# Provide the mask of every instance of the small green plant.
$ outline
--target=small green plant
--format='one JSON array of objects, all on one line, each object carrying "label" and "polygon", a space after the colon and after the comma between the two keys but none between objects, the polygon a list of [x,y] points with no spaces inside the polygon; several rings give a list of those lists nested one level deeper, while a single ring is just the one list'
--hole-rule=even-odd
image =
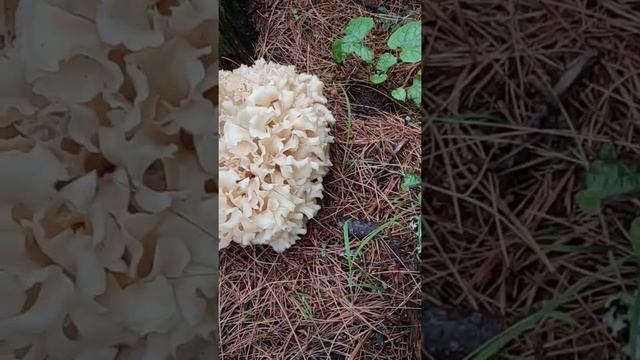
[{"label": "small green plant", "polygon": [[420,74],[414,76],[412,85],[410,87],[406,88],[406,95],[409,99],[413,100],[415,104],[419,106],[421,102],[421,85],[422,81],[421,76]]},{"label": "small green plant", "polygon": [[[294,8],[291,12],[291,18],[295,21],[297,22],[301,19],[308,18],[312,17],[314,13],[313,9],[305,11],[304,13],[300,14],[298,10]],[[283,20],[286,20],[286,14],[282,14],[284,15],[282,16]]]},{"label": "small green plant", "polygon": [[421,21],[412,21],[398,28],[389,38],[387,44],[390,49],[401,49],[399,56],[400,60],[407,63],[418,63],[421,59]]},{"label": "small green plant", "polygon": [[421,185],[421,176],[413,171],[409,171],[404,174],[403,181],[400,187],[404,191],[409,191],[409,189],[415,186]]},{"label": "small green plant", "polygon": [[362,255],[364,250],[368,243],[386,229],[394,225],[397,225],[396,219],[394,218],[377,227],[377,228],[363,238],[355,250],[352,250],[351,245],[349,229],[350,220],[345,221],[342,227],[343,233],[344,257],[346,260],[348,269],[347,276],[347,282],[352,298],[354,297],[353,288],[355,287],[366,288],[377,291],[385,291],[388,287],[387,283],[382,282],[380,286],[375,286],[365,283],[355,284],[355,260]]},{"label": "small green plant", "polygon": [[[389,37],[387,43],[389,50],[383,53],[378,57],[374,70],[369,79],[373,84],[382,84],[387,80],[389,71],[399,62],[413,64],[421,61],[421,21],[411,21],[395,29]],[[371,66],[374,62],[374,50],[364,44],[364,40],[375,25],[373,18],[369,17],[360,17],[351,20],[342,30],[343,37],[335,41],[332,45],[332,53],[335,64],[341,64],[352,54]],[[395,99],[402,102],[412,100],[417,106],[421,106],[421,76],[419,72],[413,76],[412,84],[406,88],[400,87],[393,90],[390,95]],[[389,28],[389,17],[382,17],[381,21],[384,28]],[[394,52],[398,53],[397,57]]]},{"label": "small green plant", "polygon": [[640,191],[640,170],[636,167],[622,162],[617,156],[614,149],[610,146],[604,146],[600,151],[597,158],[590,165],[586,175],[586,188],[578,193],[576,199],[578,205],[586,214],[593,215],[597,215],[600,211],[601,204],[602,200],[613,197],[629,194]]},{"label": "small green plant", "polygon": [[[400,186],[401,190],[407,192],[412,188],[422,185],[422,180],[420,174],[413,171],[406,171],[403,176],[403,181]],[[410,225],[411,225],[412,230],[416,232],[417,240],[416,253],[416,257],[420,260],[422,248],[422,220],[420,215],[416,215],[411,221]],[[419,192],[414,200],[412,200],[414,205],[412,205],[420,210],[421,204],[421,200],[422,198]]]},{"label": "small green plant", "polygon": [[311,306],[308,301],[308,295],[304,293],[294,290],[294,293],[295,297],[299,303],[299,309],[301,313],[305,318],[309,319],[313,319],[313,310]]},{"label": "small green plant", "polygon": [[359,57],[365,62],[369,64],[373,62],[374,53],[372,49],[368,47],[364,44],[364,39],[374,26],[374,22],[372,18],[368,17],[360,17],[351,20],[342,31],[343,38],[335,41],[332,46],[332,50],[334,61],[339,64],[345,61],[349,54],[353,54]]},{"label": "small green plant", "polygon": [[397,62],[397,58],[393,55],[389,53],[383,53],[379,58],[376,67],[376,73],[370,76],[371,83],[378,84],[385,82],[388,76],[387,73],[390,68],[394,66]]}]

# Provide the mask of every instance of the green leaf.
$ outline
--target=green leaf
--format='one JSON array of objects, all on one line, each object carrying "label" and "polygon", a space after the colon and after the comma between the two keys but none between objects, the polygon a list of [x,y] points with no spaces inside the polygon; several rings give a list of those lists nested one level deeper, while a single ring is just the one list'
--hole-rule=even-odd
[{"label": "green leaf", "polygon": [[336,40],[332,45],[332,51],[334,62],[338,64],[342,63],[347,57],[350,52],[348,51],[349,49],[344,45],[344,41],[345,40],[341,39],[340,40]]},{"label": "green leaf", "polygon": [[421,61],[421,21],[412,21],[398,28],[389,38],[387,44],[390,49],[396,49],[400,47],[401,51],[399,56],[402,61],[409,63],[415,63]]},{"label": "green leaf", "polygon": [[395,56],[389,53],[383,53],[379,58],[376,67],[377,73],[371,75],[370,80],[373,84],[378,84],[382,83],[388,79],[387,71],[398,62]]},{"label": "green leaf", "polygon": [[400,87],[401,88],[394,89],[391,93],[392,97],[397,100],[400,101],[405,101],[406,99],[406,91],[404,88]]},{"label": "green leaf", "polygon": [[352,19],[345,27],[341,32],[347,36],[348,36],[363,40],[374,26],[374,20],[370,17],[357,17],[359,18]]},{"label": "green leaf", "polygon": [[373,84],[379,84],[384,82],[387,78],[388,77],[386,73],[383,73],[379,74],[375,74],[371,75],[370,80]]},{"label": "green leaf", "polygon": [[597,215],[600,210],[600,205],[603,200],[610,197],[628,194],[640,191],[640,173],[635,167],[626,165],[616,157],[609,147],[604,147],[600,152],[598,157],[590,166],[586,175],[586,188],[578,193],[576,199],[578,206],[586,213],[590,215]]},{"label": "green leaf", "polygon": [[417,185],[421,185],[421,179],[420,175],[415,173],[411,171],[404,174],[403,183],[402,181],[401,188],[403,191],[407,191],[412,187]]},{"label": "green leaf", "polygon": [[385,73],[387,72],[389,68],[390,68],[397,63],[397,60],[395,56],[389,53],[383,53],[379,58],[377,63],[376,65],[376,69],[378,72]]},{"label": "green leaf", "polygon": [[412,99],[417,106],[421,105],[422,94],[421,87],[422,80],[421,82],[421,75],[416,75],[413,80],[413,82],[411,86],[406,89],[408,98]]},{"label": "green leaf", "polygon": [[367,63],[369,64],[373,62],[374,53],[372,49],[367,47],[362,41],[351,37],[344,37],[346,38],[335,41],[332,46],[332,50],[334,61],[339,64],[343,62],[347,58],[349,54],[353,54],[357,56]]},{"label": "green leaf", "polygon": [[359,42],[361,43],[353,43],[352,48],[352,52],[359,57],[368,64],[372,64],[374,57],[374,51],[370,48],[363,44],[365,43]]},{"label": "green leaf", "polygon": [[334,62],[340,64],[347,58],[349,54],[354,54],[370,65],[373,61],[374,53],[372,49],[366,46],[363,41],[374,25],[373,19],[369,17],[359,17],[350,21],[342,31],[344,37],[335,41],[332,45],[332,51]]}]

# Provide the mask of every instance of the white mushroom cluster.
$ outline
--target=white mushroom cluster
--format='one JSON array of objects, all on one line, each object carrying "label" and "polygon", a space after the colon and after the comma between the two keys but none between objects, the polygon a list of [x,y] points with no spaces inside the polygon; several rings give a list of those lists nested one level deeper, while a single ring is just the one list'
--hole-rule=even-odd
[{"label": "white mushroom cluster", "polygon": [[329,157],[329,145],[333,140],[329,133],[335,119],[325,105],[328,100],[322,95],[323,84],[316,76],[296,73],[294,67],[270,63],[260,59],[252,66],[243,66],[231,72],[220,71],[219,162],[219,234],[220,248],[226,248],[232,241],[245,246],[252,244],[270,245],[277,252],[286,251],[306,230],[306,222],[316,214],[320,207],[316,201],[323,196],[322,180],[331,164]]},{"label": "white mushroom cluster", "polygon": [[217,352],[217,293],[218,249],[214,214],[217,210],[217,128],[217,42],[218,2],[209,0],[18,0],[16,9],[0,8],[0,359],[57,360],[192,360],[201,349]]}]

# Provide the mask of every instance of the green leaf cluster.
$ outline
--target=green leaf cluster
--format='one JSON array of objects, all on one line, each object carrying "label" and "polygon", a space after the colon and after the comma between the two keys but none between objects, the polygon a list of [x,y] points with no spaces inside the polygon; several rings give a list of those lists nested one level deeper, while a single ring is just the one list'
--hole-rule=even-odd
[{"label": "green leaf cluster", "polygon": [[[388,38],[387,45],[390,50],[380,55],[375,65],[375,71],[370,77],[370,81],[374,84],[384,83],[388,78],[388,72],[400,61],[404,63],[418,63],[421,59],[421,21],[411,21],[397,28]],[[365,45],[364,40],[375,25],[373,18],[369,17],[358,17],[350,21],[342,30],[343,37],[335,41],[332,45],[332,51],[334,62],[338,64],[342,63],[352,54],[368,64],[374,64],[374,51]],[[412,100],[417,106],[421,106],[421,74],[414,75],[412,84],[406,88],[399,87],[391,92],[393,98],[400,101]],[[397,57],[394,52],[398,53]]]},{"label": "green leaf cluster", "polygon": [[421,105],[421,84],[422,80],[420,74],[418,74],[414,77],[412,85],[406,88],[401,87],[394,89],[391,93],[393,98],[399,101],[406,101],[407,98],[413,100],[416,105],[419,106]]},{"label": "green leaf cluster", "polygon": [[374,54],[373,50],[364,44],[364,39],[374,26],[374,22],[372,18],[368,17],[360,17],[351,20],[342,31],[344,35],[343,38],[336,40],[332,46],[332,51],[334,60],[338,65],[345,61],[349,54],[353,54],[359,57],[365,62],[369,64],[373,63]]},{"label": "green leaf cluster", "polygon": [[410,172],[405,173],[403,179],[403,181],[401,185],[401,189],[404,191],[409,191],[409,189],[415,186],[420,185],[421,185],[421,176],[413,171],[408,171]]}]

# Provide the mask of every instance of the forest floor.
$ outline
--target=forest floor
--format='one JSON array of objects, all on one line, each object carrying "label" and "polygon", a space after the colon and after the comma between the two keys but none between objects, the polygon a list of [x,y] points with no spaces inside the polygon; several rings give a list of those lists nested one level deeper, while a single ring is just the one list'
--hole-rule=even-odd
[{"label": "forest floor", "polygon": [[[640,223],[632,221],[640,214],[640,175],[635,167],[640,163],[640,6],[630,1],[542,0],[538,1],[446,0],[426,2],[423,99],[427,110],[424,143],[426,246],[422,268],[426,307],[474,311],[504,320],[502,336],[490,340],[497,332],[487,335],[484,351],[472,359],[621,359],[638,328],[628,326],[631,311],[640,309],[640,299],[633,297],[637,285],[640,242]],[[433,341],[428,358],[436,359],[448,350]],[[460,354],[446,358],[462,359]],[[619,324],[620,332],[611,330]]]},{"label": "forest floor", "polygon": [[[396,102],[389,95],[389,89],[406,84],[421,64],[396,66],[390,74],[386,87],[373,85],[368,81],[371,69],[354,57],[337,66],[332,59],[332,42],[341,36],[341,30],[350,20],[359,16],[370,16],[379,21],[379,8],[371,5],[376,1],[359,2],[339,0],[318,1],[304,0],[282,0],[278,1],[254,1],[251,15],[259,33],[255,57],[296,66],[297,71],[317,75],[324,83],[328,106],[338,121],[332,131],[335,141],[331,149],[332,168],[324,180],[325,194],[319,214],[309,222],[309,232],[285,253],[278,254],[265,247],[241,248],[234,245],[220,253],[220,313],[221,359],[411,359],[420,357],[419,311],[420,307],[420,242],[415,224],[420,212],[419,186],[403,190],[401,185],[408,174],[420,174],[421,139],[419,110],[412,104]],[[345,238],[340,219],[383,230],[367,243],[351,234],[347,238],[351,252],[363,244],[361,254],[352,258],[345,256]],[[420,19],[420,3],[416,1],[386,1],[387,20],[399,23]],[[384,31],[377,24],[365,42],[379,55],[387,42]]]}]

